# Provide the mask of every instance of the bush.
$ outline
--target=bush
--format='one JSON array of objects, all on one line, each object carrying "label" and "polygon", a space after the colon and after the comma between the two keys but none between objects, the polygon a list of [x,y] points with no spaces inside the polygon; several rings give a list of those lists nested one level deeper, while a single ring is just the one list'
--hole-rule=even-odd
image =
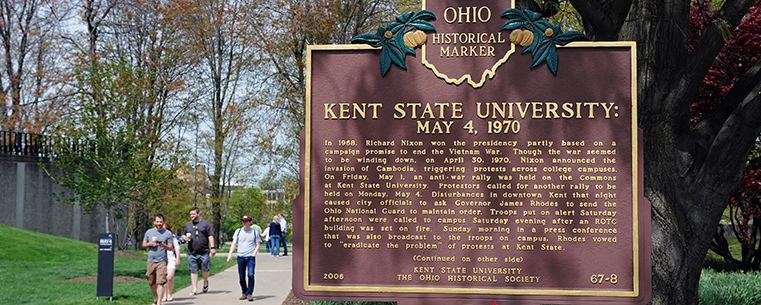
[{"label": "bush", "polygon": [[703,264],[703,269],[709,269],[720,272],[725,271],[732,271],[733,267],[732,265],[727,263],[723,257],[716,255],[707,256]]},{"label": "bush", "polygon": [[756,304],[761,304],[761,272],[757,271],[749,273],[735,272],[718,272],[712,269],[704,269],[701,275],[700,283],[699,304],[743,305]]}]

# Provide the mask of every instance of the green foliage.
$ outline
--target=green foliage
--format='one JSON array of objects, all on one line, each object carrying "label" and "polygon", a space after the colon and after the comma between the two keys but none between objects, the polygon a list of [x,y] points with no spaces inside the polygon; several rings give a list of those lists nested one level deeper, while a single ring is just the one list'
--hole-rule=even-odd
[{"label": "green foliage", "polygon": [[[161,155],[157,154],[162,143],[155,129],[160,117],[147,110],[152,108],[154,100],[147,89],[151,80],[150,73],[135,70],[126,62],[95,64],[92,68],[82,69],[78,75],[79,81],[83,87],[80,95],[78,115],[50,126],[57,137],[54,147],[57,156],[52,165],[63,170],[47,170],[58,183],[76,192],[76,198],[62,197],[63,201],[72,204],[81,204],[87,212],[100,205],[109,208],[132,202],[145,202],[155,198],[160,190],[153,187],[172,177],[171,171],[156,170]],[[117,216],[127,211],[116,209]]]},{"label": "green foliage", "polygon": [[569,0],[561,0],[556,4],[548,4],[554,6],[555,15],[549,17],[545,17],[550,23],[559,25],[564,31],[575,31],[579,32],[584,33],[583,23],[581,19],[581,16],[571,4]]},{"label": "green foliage", "polygon": [[[17,229],[4,225],[0,225],[0,269],[0,277],[4,282],[0,287],[0,304],[70,304],[74,305],[85,304],[103,304],[104,300],[96,301],[97,281],[68,281],[75,278],[97,275],[98,259],[98,249],[96,244],[89,243]],[[150,304],[153,298],[146,281],[114,282],[114,304]],[[114,275],[145,279],[146,258],[117,257],[114,263]],[[190,285],[189,271],[184,261],[182,266],[177,269],[176,275],[175,292]],[[225,256],[212,257],[212,274],[219,272],[235,264],[225,262]]]},{"label": "green foliage", "polygon": [[[184,226],[189,220],[189,208],[192,206],[193,194],[190,187],[186,181],[176,177],[165,180],[162,184],[150,186],[156,188],[157,196],[155,201],[143,205],[147,215],[154,215],[159,213],[164,215],[165,225],[169,226],[170,230],[175,233],[182,230]],[[141,236],[145,232],[136,232]],[[152,224],[152,217],[148,221]]]},{"label": "green foliage", "polygon": [[727,271],[729,270],[729,266],[726,261],[725,259],[720,256],[714,255],[708,255],[705,259],[703,265],[703,269],[710,269],[712,270],[721,272],[722,271]]},{"label": "green foliage", "polygon": [[[727,250],[731,253],[732,257],[741,257],[742,255],[742,245],[739,240],[735,237],[726,237],[727,243]],[[709,254],[718,254],[712,250],[709,250]]]},{"label": "green foliage", "polygon": [[228,237],[232,238],[232,233],[236,229],[243,225],[240,220],[242,216],[247,215],[251,216],[256,223],[261,227],[269,223],[270,216],[267,210],[265,199],[261,192],[258,188],[251,187],[239,190],[233,191],[229,200],[228,206],[225,212],[224,232],[228,233]]},{"label": "green foliage", "polygon": [[730,273],[718,272],[711,269],[704,269],[701,275],[700,284],[700,299],[699,304],[744,305],[757,304],[761,303],[761,272],[741,273]]},{"label": "green foliage", "polygon": [[[0,224],[0,275],[4,280],[4,284],[0,286],[0,304],[103,304],[95,299],[97,282],[74,282],[65,280],[80,277],[97,275],[97,245],[89,243],[17,229]],[[761,304],[761,273],[724,273],[706,269],[701,277],[700,290],[700,304]],[[145,281],[137,282],[114,282],[114,304],[147,304],[153,299]],[[145,266],[145,258],[136,258],[116,257],[114,275],[144,278]],[[189,286],[189,272],[184,265],[177,269],[175,292]],[[354,302],[312,301],[310,305],[387,305],[395,303],[373,302]],[[223,256],[212,257],[212,275],[235,264],[225,263]]]}]

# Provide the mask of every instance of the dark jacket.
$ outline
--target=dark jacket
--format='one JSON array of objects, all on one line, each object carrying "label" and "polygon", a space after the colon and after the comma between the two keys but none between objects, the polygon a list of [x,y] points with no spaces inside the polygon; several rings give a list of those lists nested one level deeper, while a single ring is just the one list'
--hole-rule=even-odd
[{"label": "dark jacket", "polygon": [[273,222],[269,224],[269,236],[281,236],[281,228],[279,223]]}]

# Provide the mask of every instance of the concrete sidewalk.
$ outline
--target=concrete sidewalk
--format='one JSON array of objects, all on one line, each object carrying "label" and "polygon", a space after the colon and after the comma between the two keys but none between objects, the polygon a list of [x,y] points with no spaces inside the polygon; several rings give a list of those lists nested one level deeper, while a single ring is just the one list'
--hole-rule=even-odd
[{"label": "concrete sidewalk", "polygon": [[[292,256],[274,257],[266,253],[258,253],[256,257],[254,301],[250,302],[238,299],[241,295],[237,265],[231,267],[209,278],[209,289],[207,293],[202,293],[203,279],[199,271],[198,295],[188,296],[193,289],[189,287],[178,291],[173,296],[173,301],[165,303],[169,305],[185,305],[196,304],[211,305],[234,304],[281,305],[288,295],[291,289],[292,269]],[[227,253],[218,253],[217,256],[222,255],[226,257]],[[234,253],[232,262],[236,260]]]}]

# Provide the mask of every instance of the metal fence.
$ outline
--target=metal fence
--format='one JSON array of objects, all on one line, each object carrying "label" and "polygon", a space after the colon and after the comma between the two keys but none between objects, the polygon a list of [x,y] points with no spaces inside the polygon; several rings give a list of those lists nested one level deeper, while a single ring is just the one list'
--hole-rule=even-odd
[{"label": "metal fence", "polygon": [[0,154],[4,155],[37,157],[41,158],[50,157],[53,150],[45,135],[22,133],[16,132],[0,131]]}]

